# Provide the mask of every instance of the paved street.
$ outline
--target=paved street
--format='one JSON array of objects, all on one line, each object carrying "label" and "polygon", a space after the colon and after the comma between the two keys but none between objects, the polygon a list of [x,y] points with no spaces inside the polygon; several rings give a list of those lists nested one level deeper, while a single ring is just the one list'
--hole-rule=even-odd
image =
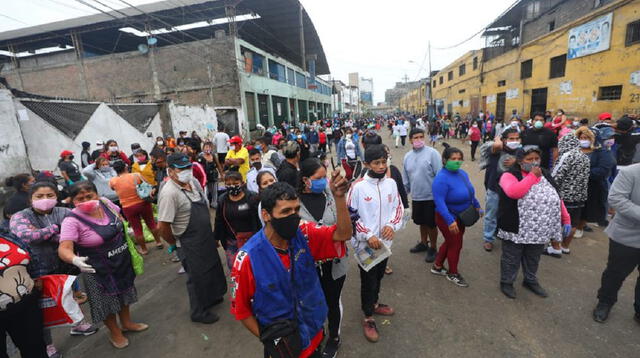
[{"label": "paved street", "polygon": [[[368,343],[362,334],[359,298],[359,278],[356,264],[352,262],[343,293],[344,319],[342,331],[343,343],[339,357],[637,357],[640,350],[640,326],[632,320],[633,285],[637,275],[633,273],[621,291],[618,303],[606,325],[596,323],[590,318],[600,278],[607,257],[607,239],[600,228],[574,241],[571,254],[559,259],[543,256],[539,273],[540,282],[550,293],[550,298],[542,299],[516,285],[518,297],[515,301],[505,298],[498,289],[500,247],[488,254],[481,248],[481,224],[471,227],[466,236],[459,270],[470,284],[469,288],[459,288],[444,278],[430,274],[423,256],[407,252],[419,236],[417,227],[411,223],[405,230],[397,235],[390,262],[395,274],[383,278],[381,296],[382,301],[395,307],[397,314],[389,319],[377,319],[381,340],[375,344]],[[84,338],[68,337],[66,329],[55,329],[55,342],[66,357],[262,357],[261,343],[229,315],[229,300],[216,309],[222,319],[214,325],[193,324],[189,320],[185,276],[176,274],[180,265],[171,262],[164,251],[153,251],[147,258],[145,274],[137,279],[139,302],[131,307],[134,319],[150,324],[150,330],[137,334],[129,334],[130,347],[117,352],[108,342],[106,329],[102,329],[94,336]],[[462,167],[470,173],[480,200],[484,203],[483,172],[479,172],[475,163],[468,161]],[[392,149],[394,164],[400,165],[405,149]],[[391,143],[386,130],[382,134],[387,144]],[[450,140],[451,145],[459,145],[459,140]]]}]

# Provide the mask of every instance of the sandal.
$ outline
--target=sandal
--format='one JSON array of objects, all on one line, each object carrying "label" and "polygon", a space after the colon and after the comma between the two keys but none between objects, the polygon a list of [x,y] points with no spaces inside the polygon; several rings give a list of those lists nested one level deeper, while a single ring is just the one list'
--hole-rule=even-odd
[{"label": "sandal", "polygon": [[144,323],[139,323],[138,326],[138,328],[134,329],[129,329],[123,328],[120,330],[124,333],[125,332],[133,332],[135,333],[145,331],[149,328],[149,325]]},{"label": "sandal", "polygon": [[386,275],[390,275],[393,274],[393,271],[391,267],[390,266],[386,266],[384,274],[385,273]]},{"label": "sandal", "polygon": [[109,339],[110,342],[115,348],[120,349],[126,348],[129,344],[129,340],[125,338],[125,340],[124,342],[119,344],[115,342],[110,338]]}]

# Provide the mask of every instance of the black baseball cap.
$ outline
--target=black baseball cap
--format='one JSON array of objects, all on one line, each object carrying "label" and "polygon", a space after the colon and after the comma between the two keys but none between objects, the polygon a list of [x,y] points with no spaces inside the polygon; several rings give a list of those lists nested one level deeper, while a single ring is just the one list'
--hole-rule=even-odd
[{"label": "black baseball cap", "polygon": [[176,168],[180,169],[189,168],[193,165],[192,164],[189,159],[188,156],[183,153],[174,153],[167,157],[167,164],[169,167]]}]

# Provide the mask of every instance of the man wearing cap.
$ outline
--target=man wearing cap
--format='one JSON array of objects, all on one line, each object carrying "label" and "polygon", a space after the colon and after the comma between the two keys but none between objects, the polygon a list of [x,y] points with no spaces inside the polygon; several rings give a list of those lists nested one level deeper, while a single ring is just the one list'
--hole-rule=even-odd
[{"label": "man wearing cap", "polygon": [[243,178],[243,181],[246,182],[246,176],[249,170],[249,154],[247,149],[243,145],[243,139],[239,136],[233,136],[229,141],[231,148],[227,153],[225,160],[225,166],[228,166],[230,170],[239,171]]},{"label": "man wearing cap", "polygon": [[131,146],[132,153],[128,158],[130,162],[131,163],[135,163],[135,155],[141,148],[140,144],[138,143],[132,143]]},{"label": "man wearing cap", "polygon": [[98,140],[97,142],[96,140],[96,148],[91,154],[91,158],[94,162],[99,156],[100,158],[101,154],[105,152],[104,143],[102,140]]},{"label": "man wearing cap", "polygon": [[211,307],[222,302],[227,289],[226,281],[211,226],[208,202],[202,188],[193,176],[190,159],[183,153],[174,153],[167,158],[168,173],[169,179],[162,188],[159,194],[158,203],[158,215],[159,227],[161,235],[170,246],[169,252],[176,250],[188,277],[187,288],[190,304],[191,321],[209,324],[216,322],[219,318],[216,314],[209,311]]}]

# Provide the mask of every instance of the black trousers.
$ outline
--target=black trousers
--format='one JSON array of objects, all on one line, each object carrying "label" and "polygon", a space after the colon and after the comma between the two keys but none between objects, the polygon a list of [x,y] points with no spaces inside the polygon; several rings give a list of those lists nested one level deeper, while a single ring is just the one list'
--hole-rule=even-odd
[{"label": "black trousers", "polygon": [[405,146],[406,141],[406,137],[408,136],[404,135],[406,136],[400,136],[402,146]]},{"label": "black trousers", "polygon": [[474,161],[475,157],[475,155],[477,147],[478,147],[479,141],[471,141],[471,157]]},{"label": "black trousers", "polygon": [[[602,275],[601,286],[598,292],[598,298],[601,303],[612,305],[616,303],[618,292],[624,281],[636,268],[640,271],[640,249],[627,246],[616,242],[610,239],[609,242],[609,251],[607,265]],[[636,279],[635,294],[635,301],[634,306],[636,314],[640,314],[640,276]]]},{"label": "black trousers", "polygon": [[195,320],[201,319],[205,317],[209,314],[209,307],[205,307],[202,303],[198,298],[195,290],[195,286],[192,281],[189,272],[190,269],[188,265],[188,261],[186,257],[182,248],[178,246],[177,250],[177,254],[181,261],[180,261],[182,265],[186,272],[187,277],[187,281],[186,283],[190,306],[190,319]]},{"label": "black trousers", "polygon": [[342,318],[341,293],[346,278],[346,274],[335,281],[332,276],[332,271],[333,261],[323,263],[317,270],[328,308],[328,318],[329,338],[332,339],[339,337],[340,333],[340,326]]},{"label": "black trousers", "polygon": [[501,273],[501,283],[513,284],[515,282],[520,266],[522,266],[524,278],[525,282],[537,283],[537,272],[541,255],[544,249],[545,244],[518,244],[508,240],[502,240]]},{"label": "black trousers", "polygon": [[385,269],[387,265],[388,259],[386,259],[379,263],[367,272],[360,267],[359,266],[361,283],[361,307],[366,318],[373,315],[375,304],[378,303],[381,281],[384,276]]},{"label": "black trousers", "polygon": [[8,358],[6,343],[6,334],[8,333],[14,343],[19,350],[22,358],[47,358],[46,345],[43,338],[43,319],[42,312],[38,304],[38,294],[33,293],[24,297],[19,303],[12,305],[8,310],[0,312],[0,358]]}]

